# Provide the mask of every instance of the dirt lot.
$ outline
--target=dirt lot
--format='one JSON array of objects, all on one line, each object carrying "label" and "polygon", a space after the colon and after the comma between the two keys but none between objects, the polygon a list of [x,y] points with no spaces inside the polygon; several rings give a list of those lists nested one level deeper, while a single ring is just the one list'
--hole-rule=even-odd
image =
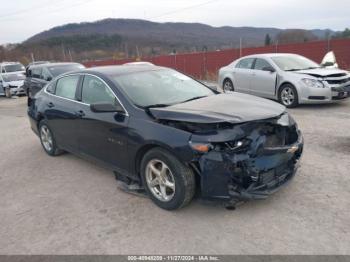
[{"label": "dirt lot", "polygon": [[127,194],[117,189],[113,174],[109,171],[69,154],[54,158],[47,156],[42,149],[38,139],[30,130],[26,115],[26,98],[10,99],[0,99],[0,254],[195,254],[350,254],[350,100],[335,105],[305,106],[291,110],[304,134],[306,145],[301,167],[295,179],[290,185],[267,200],[246,203],[234,211],[228,211],[219,206],[207,205],[195,200],[188,208],[175,212],[167,212],[158,208],[147,199]]}]

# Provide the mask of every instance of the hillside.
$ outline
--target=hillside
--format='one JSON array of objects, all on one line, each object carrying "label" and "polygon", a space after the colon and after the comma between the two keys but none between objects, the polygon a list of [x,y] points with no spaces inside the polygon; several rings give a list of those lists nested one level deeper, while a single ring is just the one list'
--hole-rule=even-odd
[{"label": "hillside", "polygon": [[132,19],[106,19],[101,21],[69,24],[53,28],[35,35],[22,43],[17,45],[6,53],[5,59],[19,59],[25,63],[30,61],[32,53],[36,60],[70,60],[81,61],[99,59],[122,58],[142,56],[150,56],[162,54],[190,52],[234,48],[239,47],[241,38],[243,47],[260,46],[265,44],[265,37],[269,35],[269,43],[279,43],[302,42],[324,38],[326,34],[336,34],[332,31],[319,29],[310,31],[301,29],[295,30],[291,29],[285,30],[274,28],[236,27],[225,26],[220,28],[198,23],[158,23],[149,21]]},{"label": "hillside", "polygon": [[[275,28],[234,27],[227,26],[223,27],[213,27],[208,25],[196,23],[159,23],[142,20],[128,19],[107,19],[96,22],[73,24],[69,24],[53,28],[33,36],[26,41],[28,43],[38,42],[53,37],[63,37],[77,35],[91,35],[95,34],[120,35],[124,40],[124,42],[128,42],[132,45],[136,44],[157,47],[161,46],[178,48],[190,51],[193,49],[201,49],[205,46],[209,49],[218,49],[230,47],[237,47],[241,37],[245,46],[256,46],[263,45],[266,34],[269,34],[273,38],[283,30]],[[327,30],[315,30],[310,33],[313,33],[318,37],[323,37]]]}]

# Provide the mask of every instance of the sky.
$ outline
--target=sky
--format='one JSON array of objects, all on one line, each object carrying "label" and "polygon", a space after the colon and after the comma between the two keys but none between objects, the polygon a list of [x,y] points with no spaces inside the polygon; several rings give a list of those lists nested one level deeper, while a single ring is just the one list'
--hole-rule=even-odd
[{"label": "sky", "polygon": [[318,29],[324,29],[343,30],[350,25],[350,0],[342,0],[325,1],[321,0],[247,0],[242,1],[234,0],[134,0],[12,0],[0,0],[0,44],[21,42],[38,33],[53,27],[69,23],[89,22],[109,18],[129,18],[142,19],[160,22],[197,22],[217,26],[243,26],[289,28]]}]

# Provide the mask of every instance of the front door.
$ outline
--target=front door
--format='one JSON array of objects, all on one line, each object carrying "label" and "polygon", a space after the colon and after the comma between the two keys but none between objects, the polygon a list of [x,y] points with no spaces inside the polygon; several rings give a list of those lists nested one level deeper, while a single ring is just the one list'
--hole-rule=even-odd
[{"label": "front door", "polygon": [[90,108],[90,104],[107,103],[113,104],[118,103],[115,95],[111,88],[101,79],[92,75],[85,75],[83,81],[81,92],[80,116],[79,125],[79,136],[78,140],[80,152],[105,164],[112,167],[116,170],[120,169],[127,170],[127,145],[128,123],[128,115],[123,113],[109,112],[92,112]]}]

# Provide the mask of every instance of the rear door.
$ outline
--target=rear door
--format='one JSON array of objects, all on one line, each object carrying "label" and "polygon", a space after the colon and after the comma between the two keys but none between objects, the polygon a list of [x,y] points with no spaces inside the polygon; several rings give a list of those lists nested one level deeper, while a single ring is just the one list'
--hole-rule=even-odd
[{"label": "rear door", "polygon": [[79,120],[79,135],[78,140],[80,152],[105,164],[112,167],[116,170],[121,169],[127,170],[127,146],[128,124],[129,117],[127,113],[103,112],[96,113],[91,111],[90,104],[107,103],[113,104],[120,103],[115,94],[105,81],[98,77],[93,75],[85,75],[83,81],[81,93],[81,104],[79,104],[80,119]]},{"label": "rear door", "polygon": [[272,68],[274,67],[266,60],[261,58],[257,58],[254,64],[254,67],[252,71],[251,86],[250,85],[251,93],[251,94],[264,97],[273,98],[275,94],[275,90],[277,74],[276,71],[274,73],[267,69]]},{"label": "rear door", "polygon": [[[78,119],[79,103],[76,99],[77,88],[80,83],[81,75],[69,75],[61,78],[49,85],[47,91],[46,89],[47,96],[45,100],[46,105],[45,115],[48,121],[49,126],[52,130],[54,136],[58,145],[69,151],[78,152]],[[55,84],[54,88],[51,87]]]},{"label": "rear door", "polygon": [[252,69],[255,59],[256,58],[246,58],[239,61],[234,70],[234,76],[233,74],[234,83],[234,87],[235,91],[246,93],[250,93],[250,89],[252,74]]},{"label": "rear door", "polygon": [[47,81],[43,80],[42,77],[42,67],[33,67],[31,70],[31,75],[30,86],[28,91],[30,92],[30,96],[32,97],[38,92],[46,85]]}]

